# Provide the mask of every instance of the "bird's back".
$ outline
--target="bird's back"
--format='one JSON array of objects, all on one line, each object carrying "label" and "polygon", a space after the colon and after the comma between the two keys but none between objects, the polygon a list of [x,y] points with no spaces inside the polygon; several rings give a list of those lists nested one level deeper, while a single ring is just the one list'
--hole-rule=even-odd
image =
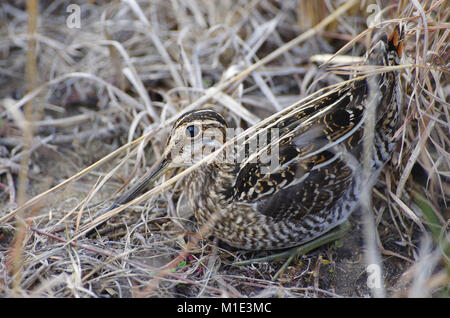
[{"label": "bird's back", "polygon": [[[301,244],[322,234],[346,220],[350,214],[358,205],[358,198],[362,184],[362,160],[364,135],[368,133],[364,126],[367,107],[376,107],[373,156],[371,163],[372,175],[371,182],[375,182],[381,168],[389,159],[396,141],[393,137],[399,126],[399,107],[398,76],[395,71],[388,71],[378,75],[344,84],[316,98],[308,100],[298,107],[282,112],[255,133],[242,140],[241,149],[247,150],[243,160],[230,164],[215,163],[206,165],[191,176],[189,183],[191,202],[201,223],[205,223],[213,215],[218,216],[212,225],[214,234],[231,245],[248,249],[277,249]],[[398,64],[403,31],[397,26],[389,39],[378,42],[368,55],[368,63],[388,66]],[[254,152],[247,151],[253,139],[258,141],[267,137],[267,146]],[[261,156],[268,152],[273,160],[262,164]]]}]

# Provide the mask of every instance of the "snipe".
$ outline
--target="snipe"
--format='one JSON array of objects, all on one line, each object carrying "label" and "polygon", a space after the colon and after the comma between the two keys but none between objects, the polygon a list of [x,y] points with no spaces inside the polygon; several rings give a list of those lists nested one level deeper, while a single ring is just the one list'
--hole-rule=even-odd
[{"label": "snipe", "polygon": [[[390,158],[396,142],[394,135],[400,125],[399,79],[396,71],[390,71],[371,76],[376,80],[376,93],[366,79],[351,82],[318,97],[307,101],[297,107],[282,111],[253,133],[237,141],[237,152],[230,151],[202,164],[186,178],[186,194],[200,225],[210,221],[211,234],[235,247],[254,250],[286,248],[303,244],[320,236],[343,223],[358,205],[358,198],[362,185],[362,161],[365,111],[370,98],[376,98],[376,119],[373,154],[371,163],[373,184],[381,169]],[[145,180],[120,198],[111,208],[127,202],[137,196],[147,183],[174,166],[188,166],[201,160],[203,156],[222,147],[227,133],[227,124],[222,116],[212,110],[197,110],[183,115],[175,122],[158,168]],[[401,26],[397,26],[389,37],[379,41],[367,55],[369,65],[391,66],[399,64],[402,49],[403,31]],[[252,142],[267,138],[267,146],[255,150],[251,148]],[[262,153],[268,153],[271,158],[276,158],[276,165],[261,162]]]}]

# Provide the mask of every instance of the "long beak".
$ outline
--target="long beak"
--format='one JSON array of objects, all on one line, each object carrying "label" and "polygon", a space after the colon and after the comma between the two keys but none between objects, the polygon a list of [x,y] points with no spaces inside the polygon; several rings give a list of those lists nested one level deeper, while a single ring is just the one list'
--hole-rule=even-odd
[{"label": "long beak", "polygon": [[[128,191],[123,195],[115,202],[108,208],[106,209],[104,213],[108,212],[118,207],[123,204],[127,203],[139,196],[147,186],[150,183],[157,179],[166,172],[169,168],[169,162],[164,156],[163,158],[155,169],[151,171],[147,174],[142,177],[138,184]],[[107,221],[104,221],[86,233],[86,237],[92,235],[97,229],[103,225]]]},{"label": "long beak", "polygon": [[126,203],[132,200],[142,193],[148,184],[157,179],[162,175],[169,169],[168,160],[164,157],[160,162],[157,167],[148,174],[143,176],[136,186],[135,186],[123,195],[113,204],[114,208]]}]

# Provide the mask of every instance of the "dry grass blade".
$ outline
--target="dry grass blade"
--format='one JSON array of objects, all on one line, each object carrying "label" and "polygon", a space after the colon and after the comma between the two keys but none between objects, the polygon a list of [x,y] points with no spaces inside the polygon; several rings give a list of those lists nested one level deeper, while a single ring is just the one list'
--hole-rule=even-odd
[{"label": "dry grass blade", "polygon": [[[385,284],[377,296],[442,297],[448,290],[448,250],[450,154],[449,65],[450,12],[447,0],[379,1],[372,5],[359,1],[274,1],[270,0],[174,1],[155,0],[95,1],[52,2],[19,0],[0,3],[0,297],[366,297],[374,293],[367,285],[367,263],[381,264]],[[105,213],[103,207],[145,171],[160,158],[170,126],[183,112],[206,107],[221,113],[229,124],[244,131],[205,159],[204,163],[241,138],[253,138],[261,127],[269,127],[276,116],[282,120],[347,84],[385,72],[400,72],[403,124],[396,134],[402,141],[373,191],[366,189],[364,212],[352,214],[350,233],[338,242],[320,248],[294,261],[274,283],[270,279],[284,264],[274,261],[237,267],[229,265],[244,260],[266,256],[265,252],[244,252],[208,239],[209,225],[199,228],[182,192],[184,177],[203,163],[167,174],[161,183],[128,203]],[[362,57],[378,34],[388,32],[401,21],[407,29],[402,63],[394,67],[369,67]],[[104,221],[109,221],[96,238],[83,235]],[[375,227],[365,229],[363,217],[371,217]],[[373,254],[365,263],[361,261],[365,249]]]}]

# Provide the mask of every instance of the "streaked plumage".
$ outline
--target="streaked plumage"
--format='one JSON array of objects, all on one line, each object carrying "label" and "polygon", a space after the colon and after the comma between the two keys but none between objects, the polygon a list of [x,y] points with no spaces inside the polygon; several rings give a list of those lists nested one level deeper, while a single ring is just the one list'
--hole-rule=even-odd
[{"label": "streaked plumage", "polygon": [[[372,163],[372,179],[374,183],[382,167],[389,160],[396,142],[393,137],[400,124],[399,81],[397,72],[392,71],[375,75],[377,92],[372,92],[366,79],[345,84],[318,97],[305,102],[295,108],[282,111],[253,134],[249,134],[237,145],[245,159],[231,162],[217,159],[204,163],[186,178],[186,193],[200,226],[209,221],[214,215],[210,233],[234,247],[253,250],[289,248],[310,241],[345,221],[358,204],[358,197],[362,184],[362,161],[365,109],[369,103],[368,98],[377,98],[376,125]],[[176,166],[185,166],[197,162],[202,157],[194,158],[197,153],[205,153],[205,148],[218,149],[223,143],[228,127],[222,116],[210,110],[197,110],[181,116],[174,125],[158,171]],[[378,42],[368,55],[368,64],[390,66],[399,64],[403,34],[401,27],[397,26],[389,38]],[[264,138],[275,127],[278,136],[268,135],[268,148],[272,153],[279,152],[279,164],[262,174],[261,151],[253,153],[250,145],[258,138]],[[132,190],[120,199],[120,204],[129,201],[136,192]],[[232,152],[234,160],[240,154]],[[216,137],[205,136],[207,131]]]}]

